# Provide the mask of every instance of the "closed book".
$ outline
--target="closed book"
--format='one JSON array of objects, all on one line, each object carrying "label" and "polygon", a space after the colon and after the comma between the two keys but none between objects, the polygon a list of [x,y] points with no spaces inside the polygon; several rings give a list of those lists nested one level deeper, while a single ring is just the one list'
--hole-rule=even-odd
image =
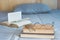
[{"label": "closed book", "polygon": [[45,35],[35,34],[20,34],[21,37],[26,38],[54,38],[54,35],[47,35],[43,34]]},{"label": "closed book", "polygon": [[30,25],[26,25],[23,29],[23,33],[31,33],[42,34],[54,34],[54,27],[52,25],[46,24],[34,24],[36,25],[32,24]]}]

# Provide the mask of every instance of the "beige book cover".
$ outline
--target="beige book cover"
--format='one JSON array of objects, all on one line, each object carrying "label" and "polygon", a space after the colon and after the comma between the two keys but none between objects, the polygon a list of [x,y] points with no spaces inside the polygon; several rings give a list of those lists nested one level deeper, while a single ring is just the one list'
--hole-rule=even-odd
[{"label": "beige book cover", "polygon": [[33,33],[44,34],[54,34],[54,27],[52,25],[46,24],[34,24],[36,25],[32,24],[30,25],[26,25],[23,30],[23,33]]}]

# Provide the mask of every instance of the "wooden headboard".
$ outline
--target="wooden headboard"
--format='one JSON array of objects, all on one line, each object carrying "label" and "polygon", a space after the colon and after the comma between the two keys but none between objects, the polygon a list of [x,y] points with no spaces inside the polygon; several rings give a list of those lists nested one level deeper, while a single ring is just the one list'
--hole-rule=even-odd
[{"label": "wooden headboard", "polygon": [[[49,0],[49,1],[48,0],[0,0],[0,10],[3,10],[3,11],[12,11],[14,9],[15,6],[19,4],[24,4],[24,3],[43,3],[49,5],[52,9],[58,8],[56,7],[56,0],[54,1],[54,0]],[[50,2],[51,1],[51,2]]]}]

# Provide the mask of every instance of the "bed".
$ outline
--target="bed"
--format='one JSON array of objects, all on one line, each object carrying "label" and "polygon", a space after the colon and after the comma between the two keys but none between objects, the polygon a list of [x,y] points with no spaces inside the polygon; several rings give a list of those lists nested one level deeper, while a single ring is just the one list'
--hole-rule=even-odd
[{"label": "bed", "polygon": [[[30,18],[30,20],[31,20],[33,24],[37,22],[39,22],[41,24],[45,24],[54,22],[55,34],[55,40],[60,40],[60,30],[59,32],[60,28],[60,10],[50,10],[52,11],[45,13],[47,12],[43,13],[38,13],[40,12],[33,14],[35,13],[31,14],[22,14],[22,17],[25,18]],[[13,29],[14,28],[11,29],[6,27],[0,26],[0,40],[6,40],[4,39],[9,40],[10,40],[10,38],[12,34],[8,32],[10,29],[12,33]],[[8,17],[7,16],[7,12],[5,13],[6,12],[2,13],[1,11],[0,16],[1,14],[0,18],[0,22],[5,21],[6,21]],[[28,38],[21,38],[18,40],[51,40],[49,39],[40,39]]]}]

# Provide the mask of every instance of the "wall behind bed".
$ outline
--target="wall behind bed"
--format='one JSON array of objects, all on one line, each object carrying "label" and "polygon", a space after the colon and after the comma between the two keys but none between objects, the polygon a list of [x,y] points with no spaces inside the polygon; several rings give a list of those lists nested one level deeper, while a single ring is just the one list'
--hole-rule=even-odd
[{"label": "wall behind bed", "polygon": [[42,4],[43,3],[47,5],[52,9],[57,9],[57,0],[42,0]]},{"label": "wall behind bed", "polygon": [[29,3],[43,3],[47,5],[52,9],[57,9],[57,0],[0,0],[0,12],[1,10],[4,11],[12,11],[16,5],[20,4]]}]

